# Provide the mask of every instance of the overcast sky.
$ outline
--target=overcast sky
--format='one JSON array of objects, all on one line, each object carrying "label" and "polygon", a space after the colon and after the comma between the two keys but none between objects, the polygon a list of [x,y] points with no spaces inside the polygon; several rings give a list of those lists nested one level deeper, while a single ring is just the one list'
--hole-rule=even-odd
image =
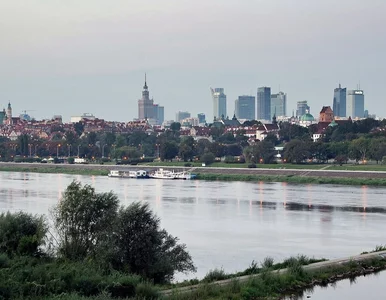
[{"label": "overcast sky", "polygon": [[228,100],[228,114],[233,115],[234,101],[238,95],[255,94],[258,86],[271,86],[274,93],[280,88],[288,94],[288,115],[292,113],[298,100],[308,100],[313,114],[317,115],[322,105],[332,105],[333,89],[340,83],[349,89],[355,89],[359,81],[365,93],[365,107],[371,112],[386,117],[386,100],[384,91],[386,67],[386,0],[380,0],[174,0],[0,0],[0,109],[11,101],[16,116],[26,109],[35,118],[48,118],[61,113],[67,122],[71,116],[88,112],[109,120],[127,121],[138,116],[137,101],[141,96],[145,71],[148,75],[149,93],[158,104],[165,105],[165,119],[173,119],[177,110],[186,110],[194,114],[205,112],[210,121],[213,117],[210,87],[224,87]]}]

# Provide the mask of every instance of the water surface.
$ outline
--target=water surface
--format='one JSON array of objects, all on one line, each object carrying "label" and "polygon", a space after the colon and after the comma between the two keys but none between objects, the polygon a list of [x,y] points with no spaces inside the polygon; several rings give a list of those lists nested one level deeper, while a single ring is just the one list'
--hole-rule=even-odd
[{"label": "water surface", "polygon": [[377,245],[386,243],[384,228],[386,217],[385,188],[352,186],[324,185],[300,185],[284,183],[218,182],[192,181],[142,180],[56,174],[0,172],[0,211],[17,211],[21,210],[37,214],[48,214],[50,208],[57,203],[67,185],[74,179],[90,184],[99,192],[113,191],[118,194],[122,205],[127,205],[135,201],[147,202],[161,219],[162,226],[186,244],[198,269],[197,273],[188,277],[203,277],[210,269],[223,267],[226,272],[240,271],[248,267],[253,260],[259,262],[269,255],[277,261],[293,255],[302,254],[319,258],[336,258],[354,255],[373,248]]}]

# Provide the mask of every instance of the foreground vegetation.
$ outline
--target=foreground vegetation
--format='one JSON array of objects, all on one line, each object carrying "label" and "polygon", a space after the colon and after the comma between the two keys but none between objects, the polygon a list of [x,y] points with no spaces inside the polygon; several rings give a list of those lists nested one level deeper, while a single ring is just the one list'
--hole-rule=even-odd
[{"label": "foreground vegetation", "polygon": [[114,297],[146,297],[158,294],[153,284],[162,284],[171,282],[175,272],[195,272],[195,267],[185,245],[179,244],[177,239],[160,228],[160,221],[150,210],[147,204],[134,203],[127,207],[119,207],[117,195],[110,193],[98,193],[89,185],[82,186],[79,182],[72,182],[67,188],[60,202],[53,209],[51,214],[53,226],[49,227],[44,217],[21,213],[0,213],[0,299],[39,299],[73,293],[80,296],[93,296],[107,293]]},{"label": "foreground vegetation", "polygon": [[[66,189],[61,200],[51,211],[51,227],[44,216],[35,216],[21,212],[0,214],[0,299],[114,299],[118,298],[133,299],[255,299],[277,296],[300,291],[304,288],[349,276],[354,276],[383,269],[386,263],[383,258],[373,259],[360,263],[354,262],[322,270],[306,271],[302,267],[321,261],[301,256],[290,258],[281,263],[274,263],[273,259],[267,258],[259,267],[255,262],[245,271],[234,274],[227,274],[222,270],[212,270],[201,280],[192,280],[172,285],[175,272],[195,272],[195,267],[185,245],[178,243],[178,239],[160,228],[160,221],[150,210],[146,204],[134,203],[126,207],[119,207],[119,201],[114,193],[98,193],[89,185],[84,186],[74,181]],[[187,286],[195,290],[188,293],[177,292]],[[223,286],[218,286],[217,280],[231,280]],[[381,251],[386,248],[380,245],[374,251]],[[273,272],[287,267],[287,272]],[[250,278],[238,279],[249,274]]]}]

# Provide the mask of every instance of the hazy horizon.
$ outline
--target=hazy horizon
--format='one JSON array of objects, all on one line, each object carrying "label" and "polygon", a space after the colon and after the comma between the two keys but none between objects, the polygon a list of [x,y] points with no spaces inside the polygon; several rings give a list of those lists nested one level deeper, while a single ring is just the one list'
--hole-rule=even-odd
[{"label": "hazy horizon", "polygon": [[213,117],[210,87],[223,87],[227,96],[229,117],[233,115],[235,99],[240,95],[255,95],[259,86],[270,86],[274,94],[280,89],[288,95],[287,115],[291,115],[297,101],[308,100],[312,114],[317,115],[323,105],[332,105],[334,88],[340,84],[348,89],[355,89],[359,83],[365,94],[365,109],[380,116],[386,116],[386,103],[379,98],[384,81],[386,42],[385,35],[386,21],[382,13],[386,11],[386,0],[361,1],[357,0],[326,1],[286,0],[214,0],[198,1],[176,0],[159,1],[119,0],[112,1],[90,0],[76,1],[0,0],[0,110],[11,102],[15,116],[26,110],[37,119],[48,118],[60,113],[66,122],[73,116],[87,112],[108,120],[128,121],[138,116],[137,101],[140,97],[146,72],[150,95],[156,102],[165,107],[165,119],[174,119],[176,111],[185,110],[195,115],[203,111],[210,122]]}]

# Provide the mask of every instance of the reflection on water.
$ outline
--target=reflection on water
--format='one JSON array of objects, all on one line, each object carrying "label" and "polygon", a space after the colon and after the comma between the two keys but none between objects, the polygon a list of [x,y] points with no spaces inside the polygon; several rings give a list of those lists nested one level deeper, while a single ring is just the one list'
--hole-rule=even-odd
[{"label": "reflection on water", "polygon": [[12,173],[0,172],[0,212],[24,210],[36,214],[47,214],[50,208],[59,200],[64,189],[74,179],[93,185],[100,192],[112,191],[117,193],[123,206],[136,201],[147,202],[161,219],[162,226],[186,244],[198,268],[197,277],[202,277],[210,269],[223,267],[228,272],[240,271],[248,267],[252,260],[261,261],[268,255],[279,261],[291,255],[304,254],[309,256],[333,258],[348,256],[372,249],[378,244],[385,244],[383,228],[386,217],[386,204],[383,199],[386,189],[382,188],[327,185],[297,185],[285,183],[269,183],[181,181],[144,180],[117,179],[91,176],[77,176],[58,174]]},{"label": "reflection on water", "polygon": [[298,295],[286,298],[289,300],[304,300],[308,299],[317,300],[323,300],[327,299],[332,300],[340,300],[344,299],[357,300],[367,299],[366,300],[384,299],[384,283],[386,279],[386,272],[381,272],[375,274],[342,280],[325,286],[318,286],[307,290]]}]

